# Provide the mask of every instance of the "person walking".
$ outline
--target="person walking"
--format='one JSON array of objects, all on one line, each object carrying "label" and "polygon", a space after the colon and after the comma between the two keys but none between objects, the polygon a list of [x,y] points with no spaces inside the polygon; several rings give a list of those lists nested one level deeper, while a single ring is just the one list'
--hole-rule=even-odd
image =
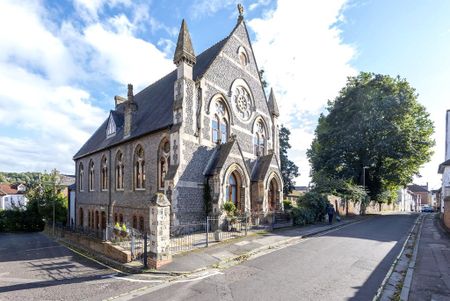
[{"label": "person walking", "polygon": [[335,210],[333,205],[330,205],[327,207],[327,211],[329,223],[331,225],[333,220],[333,216],[335,212]]}]

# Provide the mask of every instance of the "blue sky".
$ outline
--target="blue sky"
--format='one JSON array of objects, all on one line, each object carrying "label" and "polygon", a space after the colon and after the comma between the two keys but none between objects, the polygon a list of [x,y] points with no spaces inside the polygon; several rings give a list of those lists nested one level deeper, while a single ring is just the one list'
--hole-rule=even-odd
[{"label": "blue sky", "polygon": [[[196,53],[201,52],[226,36],[234,26],[237,18],[236,1],[226,0],[165,1],[131,0],[16,1],[6,0],[0,2],[0,139],[0,171],[41,171],[56,168],[66,173],[73,173],[73,155],[107,115],[113,104],[114,95],[126,95],[126,83],[133,83],[137,91],[174,69],[172,58],[181,19],[186,18]],[[444,161],[444,141],[445,111],[450,100],[450,17],[450,1],[324,0],[246,0],[241,2],[245,8],[245,19],[249,29],[259,67],[264,68],[267,81],[275,90],[282,114],[281,119],[292,131],[290,156],[300,167],[302,174],[296,182],[301,185],[308,185],[309,165],[304,154],[310,144],[319,114],[328,100],[334,98],[349,76],[361,71],[367,71],[405,77],[419,93],[419,101],[426,106],[436,126],[435,138],[437,143],[433,160],[423,168],[418,183],[430,182],[431,187],[438,187],[440,179],[436,172],[438,164]]]}]

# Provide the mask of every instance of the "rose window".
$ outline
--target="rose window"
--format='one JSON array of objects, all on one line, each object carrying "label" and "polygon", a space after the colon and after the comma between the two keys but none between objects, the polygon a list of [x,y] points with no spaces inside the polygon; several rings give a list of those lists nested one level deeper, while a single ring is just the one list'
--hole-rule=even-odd
[{"label": "rose window", "polygon": [[241,86],[238,86],[235,90],[233,102],[233,106],[236,112],[237,116],[241,119],[245,121],[249,119],[250,119],[252,111],[252,104],[250,96],[247,90]]}]

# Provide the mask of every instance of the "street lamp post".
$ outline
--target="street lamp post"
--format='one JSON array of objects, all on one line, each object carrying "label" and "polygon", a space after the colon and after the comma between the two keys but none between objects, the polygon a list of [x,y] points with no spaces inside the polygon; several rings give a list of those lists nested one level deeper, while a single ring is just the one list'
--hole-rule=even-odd
[{"label": "street lamp post", "polygon": [[365,177],[365,170],[369,168],[368,166],[363,166],[363,184],[364,190],[366,188]]}]

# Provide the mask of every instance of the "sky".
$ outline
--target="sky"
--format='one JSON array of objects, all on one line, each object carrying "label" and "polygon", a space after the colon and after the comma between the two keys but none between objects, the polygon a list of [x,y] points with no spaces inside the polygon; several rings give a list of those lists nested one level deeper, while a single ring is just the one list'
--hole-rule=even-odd
[{"label": "sky", "polygon": [[419,94],[418,101],[425,106],[434,123],[436,144],[432,160],[421,169],[421,176],[414,180],[419,184],[429,183],[431,188],[438,188],[441,181],[436,169],[445,158],[445,113],[450,106],[450,1],[444,0],[409,1],[405,0],[239,0],[171,0],[105,0],[23,1],[1,0],[0,8],[0,171],[47,171],[55,168],[67,174],[74,174],[73,156],[108,115],[114,104],[114,95],[126,95],[126,84],[133,83],[136,92],[160,78],[175,68],[172,59],[181,20],[185,19],[189,28],[195,52],[198,54],[229,34],[236,23],[238,1],[245,7],[245,20],[249,30],[258,66],[265,70],[265,79],[274,90],[281,112],[280,121],[291,130],[291,149],[288,156],[300,167],[301,176],[295,180],[298,185],[309,185],[309,164],[305,154],[313,138],[318,116],[324,111],[327,101],[335,98],[349,76],[365,71],[406,78]]}]

